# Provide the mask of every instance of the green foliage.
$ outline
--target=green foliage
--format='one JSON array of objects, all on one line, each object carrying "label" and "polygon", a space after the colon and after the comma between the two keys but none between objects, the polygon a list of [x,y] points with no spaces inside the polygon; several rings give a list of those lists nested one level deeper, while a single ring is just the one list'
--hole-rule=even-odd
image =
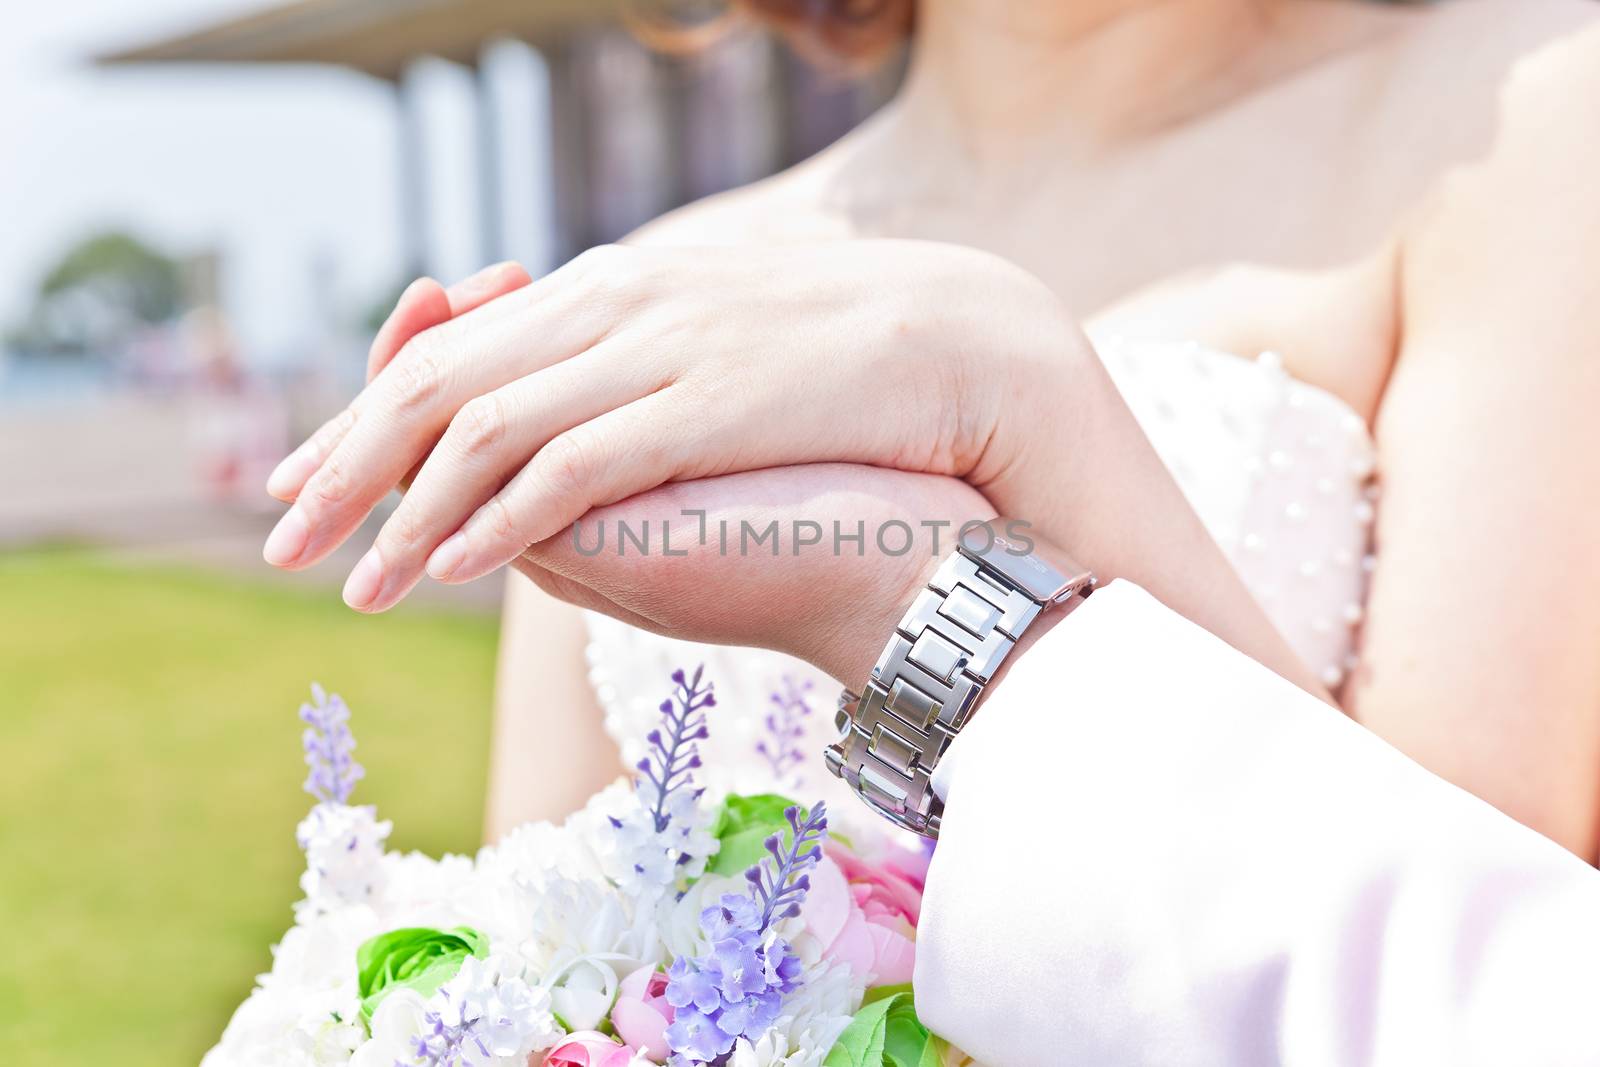
[{"label": "green foliage", "polygon": [[47,298],[75,290],[90,289],[99,291],[103,298],[124,308],[135,318],[146,323],[159,323],[172,317],[178,309],[181,293],[181,275],[177,263],[128,234],[112,232],[92,236],[70,249],[59,263],[47,273],[40,286],[40,296]]},{"label": "green foliage", "polygon": [[90,236],[72,247],[46,272],[25,325],[10,335],[10,342],[20,348],[46,352],[91,352],[117,346],[138,328],[169,321],[180,311],[183,291],[182,269],[177,261],[124,232],[107,232]]},{"label": "green foliage", "polygon": [[783,812],[795,805],[794,801],[777,794],[743,795],[731,794],[726,797],[710,832],[721,841],[719,849],[708,864],[708,872],[719,875],[736,876],[768,856],[763,843],[770,835],[777,834],[787,842],[790,828]]},{"label": "green foliage", "polygon": [[269,948],[290,925],[302,866],[293,831],[313,802],[299,790],[305,773],[296,711],[311,680],[318,680],[348,699],[367,775],[359,795],[396,823],[391,848],[472,853],[480,840],[496,630],[494,619],[404,606],[382,619],[349,613],[331,591],[237,579],[179,567],[139,566],[76,549],[0,553],[0,745],[7,767],[0,779],[0,926],[11,932],[11,951],[0,952],[0,1044],[10,1065],[161,1067],[196,1063],[271,959]]},{"label": "green foliage", "polygon": [[396,989],[409,989],[425,997],[430,996],[457,974],[467,957],[486,958],[489,945],[488,937],[473,928],[462,926],[447,931],[423,927],[396,929],[376,936],[363,943],[357,950],[358,986],[363,1020],[369,1020],[383,998]]},{"label": "green foliage", "polygon": [[942,1062],[944,1043],[924,1026],[917,1017],[910,985],[869,989],[863,1005],[830,1050],[824,1062],[824,1067],[935,1067]]}]

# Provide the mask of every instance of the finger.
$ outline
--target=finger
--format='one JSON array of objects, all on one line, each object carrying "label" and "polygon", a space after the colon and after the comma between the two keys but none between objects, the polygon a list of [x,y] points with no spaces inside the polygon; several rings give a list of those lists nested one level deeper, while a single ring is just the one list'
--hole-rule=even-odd
[{"label": "finger", "polygon": [[522,265],[513,261],[503,261],[482,269],[445,289],[452,317],[464,314],[502,296],[531,284],[533,278]]},{"label": "finger", "polygon": [[601,347],[469,401],[458,412],[420,470],[394,514],[386,521],[371,550],[352,571],[344,591],[346,603],[357,610],[382,611],[394,605],[421,579],[427,559],[445,538],[460,528],[478,506],[491,497],[554,436],[613,409],[627,405],[659,387],[659,383],[643,373],[643,361],[616,359],[618,349]]},{"label": "finger", "polygon": [[[382,326],[369,352],[367,378],[369,382],[388,365],[411,337],[531,283],[531,277],[518,263],[506,262],[493,265],[444,290],[430,278],[418,279],[403,293],[395,309]],[[347,408],[282,461],[267,478],[267,493],[287,503],[293,500],[354,423],[353,411]]]},{"label": "finger", "polygon": [[366,378],[370,382],[393,358],[411,338],[424,331],[449,320],[453,316],[450,301],[445,288],[432,278],[423,277],[414,281],[403,291],[394,309],[379,329],[369,349]]},{"label": "finger", "polygon": [[370,382],[387,365],[408,341],[419,333],[472,310],[492,300],[529,284],[532,278],[520,264],[508,261],[491,265],[446,288],[429,278],[419,279],[404,292],[395,309],[379,330],[369,351],[366,379]]},{"label": "finger", "polygon": [[[451,318],[450,304],[445,290],[433,279],[424,277],[413,281],[401,295],[394,309],[379,330],[369,351],[367,377],[369,381],[412,336]],[[269,475],[265,487],[270,496],[285,502],[293,502],[305,485],[354,424],[356,417],[355,406],[351,405],[326,422],[309,438],[280,462]]]},{"label": "finger", "polygon": [[595,284],[559,282],[554,274],[506,301],[493,301],[415,336],[351,405],[361,414],[295,497],[295,503],[270,538],[263,555],[272,565],[297,569],[316,563],[343,542],[382,498],[425,456],[456,411],[468,400],[596,346],[606,339],[619,320],[620,304],[590,299]]},{"label": "finger", "polygon": [[462,528],[441,544],[427,562],[427,573],[439,581],[466,582],[507,564],[529,547],[563,530],[588,511],[657,486],[675,475],[695,476],[682,462],[681,444],[662,429],[682,415],[673,385],[555,435],[500,492],[475,511]]},{"label": "finger", "polygon": [[321,466],[331,452],[344,438],[356,421],[357,415],[355,405],[345,408],[324,424],[276,466],[267,479],[266,490],[271,496],[286,503],[292,503],[297,497],[307,481]]}]

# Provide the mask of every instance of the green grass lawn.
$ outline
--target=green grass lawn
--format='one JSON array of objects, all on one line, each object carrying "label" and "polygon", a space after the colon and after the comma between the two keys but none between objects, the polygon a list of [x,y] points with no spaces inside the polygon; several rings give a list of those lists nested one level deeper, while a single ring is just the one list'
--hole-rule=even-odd
[{"label": "green grass lawn", "polygon": [[496,623],[490,618],[409,609],[370,619],[346,610],[332,591],[312,592],[177,568],[121,565],[82,550],[53,549],[0,555],[0,971],[0,1046],[9,1067],[179,1067],[196,1063],[270,959],[269,947],[289,924],[301,866],[292,831],[307,809],[296,710],[314,679],[347,698],[367,775],[356,794],[396,822],[392,847],[471,852],[479,837]]}]

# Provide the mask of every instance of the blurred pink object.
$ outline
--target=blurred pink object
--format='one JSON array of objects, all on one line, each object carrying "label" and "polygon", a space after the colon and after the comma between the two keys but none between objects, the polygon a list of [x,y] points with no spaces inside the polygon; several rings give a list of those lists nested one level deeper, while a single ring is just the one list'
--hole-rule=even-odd
[{"label": "blurred pink object", "polygon": [[611,1020],[620,1037],[643,1055],[658,1062],[664,1062],[668,1049],[665,1030],[674,1019],[674,1009],[666,1001],[667,976],[652,966],[646,966],[631,973],[620,984],[618,996],[611,1013]]},{"label": "blurred pink object", "polygon": [[827,856],[839,866],[847,881],[856,889],[865,887],[867,891],[864,898],[858,896],[858,901],[871,917],[889,914],[899,915],[914,929],[920,916],[921,887],[891,864],[876,866],[867,863],[845,848],[830,844],[825,850]]},{"label": "blurred pink object", "polygon": [[633,1049],[595,1031],[584,1031],[569,1035],[567,1039],[545,1054],[541,1067],[628,1067],[634,1056]]},{"label": "blurred pink object", "polygon": [[823,944],[825,956],[845,962],[875,985],[895,985],[910,982],[915,962],[915,925],[920,912],[921,891],[896,869],[872,866],[842,847],[829,845],[825,857],[811,873],[811,887],[801,912],[808,931]]}]

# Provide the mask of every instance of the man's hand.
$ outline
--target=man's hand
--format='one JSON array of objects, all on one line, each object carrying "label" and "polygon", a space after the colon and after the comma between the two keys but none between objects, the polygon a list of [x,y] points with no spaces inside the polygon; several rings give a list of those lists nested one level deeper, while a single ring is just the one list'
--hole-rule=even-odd
[{"label": "man's hand", "polygon": [[991,520],[995,513],[983,497],[960,480],[851,465],[825,464],[742,473],[666,486],[590,513],[574,530],[534,545],[515,565],[552,595],[654,631],[689,640],[768,647],[799,656],[853,688],[862,684],[901,616],[942,560],[952,552],[963,524]]}]

